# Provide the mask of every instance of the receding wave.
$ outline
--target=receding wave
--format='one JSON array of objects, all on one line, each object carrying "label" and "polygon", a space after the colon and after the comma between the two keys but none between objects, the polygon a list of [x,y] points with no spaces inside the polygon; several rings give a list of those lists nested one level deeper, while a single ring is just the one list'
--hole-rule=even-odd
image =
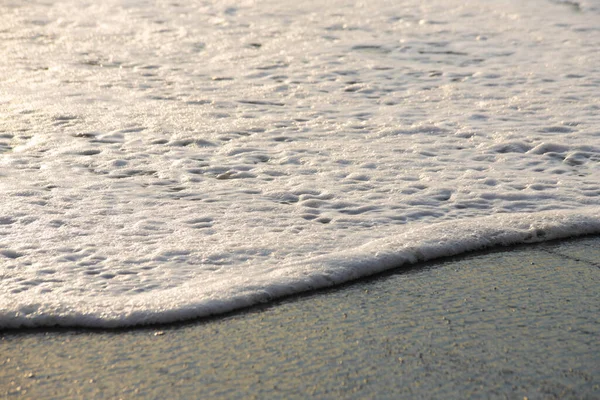
[{"label": "receding wave", "polygon": [[101,2],[58,0],[50,2],[0,1],[0,328],[55,325],[115,327],[174,321],[225,312],[281,296],[335,284],[411,263],[481,248],[597,233],[600,202],[600,149],[598,96],[600,55],[598,7],[588,1],[525,1],[437,0],[369,1],[358,7],[346,0],[179,1],[109,0]]}]

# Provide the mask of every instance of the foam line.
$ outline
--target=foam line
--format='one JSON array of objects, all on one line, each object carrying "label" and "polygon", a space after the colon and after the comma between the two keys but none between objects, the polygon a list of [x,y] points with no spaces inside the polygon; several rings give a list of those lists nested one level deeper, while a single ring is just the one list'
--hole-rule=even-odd
[{"label": "foam line", "polygon": [[225,279],[211,282],[193,281],[180,288],[151,294],[120,298],[104,298],[100,299],[47,295],[42,302],[30,302],[26,295],[3,296],[0,305],[0,329],[13,328],[62,326],[67,327],[114,328],[152,324],[168,323],[224,313],[290,295],[340,284],[401,266],[493,247],[539,242],[600,233],[600,211],[597,207],[575,212],[545,212],[529,214],[505,214],[476,219],[435,224],[414,229],[401,235],[384,238],[347,251],[311,258],[284,266],[261,275],[249,276],[241,284],[239,280],[230,281]]}]

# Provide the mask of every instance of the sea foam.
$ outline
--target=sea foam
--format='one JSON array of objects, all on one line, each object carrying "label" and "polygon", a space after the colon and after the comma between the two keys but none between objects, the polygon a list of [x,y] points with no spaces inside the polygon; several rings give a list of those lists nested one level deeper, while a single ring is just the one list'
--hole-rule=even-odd
[{"label": "sea foam", "polygon": [[277,2],[155,2],[111,0],[98,5],[66,0],[49,5],[12,3],[1,4],[0,41],[4,53],[0,69],[0,328],[51,326],[116,327],[169,322],[226,312],[286,295],[333,285],[411,263],[483,248],[600,233],[600,47],[599,8],[582,1],[577,10],[562,2],[539,0],[526,4],[510,0],[405,2],[374,1],[360,6],[344,1],[287,3]]}]

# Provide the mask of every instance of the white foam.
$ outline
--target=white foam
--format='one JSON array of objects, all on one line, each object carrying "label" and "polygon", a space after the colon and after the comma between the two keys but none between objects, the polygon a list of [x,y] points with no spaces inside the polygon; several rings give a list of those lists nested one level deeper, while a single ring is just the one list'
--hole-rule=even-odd
[{"label": "white foam", "polygon": [[600,232],[600,106],[597,95],[600,59],[599,10],[586,3],[575,13],[566,4],[537,0],[530,4],[501,0],[490,3],[447,1],[370,2],[359,8],[343,1],[284,4],[277,1],[203,4],[160,2],[150,7],[143,2],[114,0],[95,5],[66,0],[47,5],[1,4],[0,38],[5,56],[0,62],[0,271],[0,328],[49,325],[113,327],[172,321],[220,313],[284,295],[335,284],[414,262],[486,247],[536,241]]}]

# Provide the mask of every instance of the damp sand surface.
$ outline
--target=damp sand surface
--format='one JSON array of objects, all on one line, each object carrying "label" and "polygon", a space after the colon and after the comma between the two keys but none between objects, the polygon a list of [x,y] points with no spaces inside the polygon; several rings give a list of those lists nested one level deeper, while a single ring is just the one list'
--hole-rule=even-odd
[{"label": "damp sand surface", "polygon": [[0,396],[8,398],[310,398],[480,398],[591,399],[600,397],[600,290],[600,236],[468,254],[422,264],[333,289],[290,298],[216,318],[177,325],[166,325],[127,330],[28,330],[6,331],[0,335]]}]

